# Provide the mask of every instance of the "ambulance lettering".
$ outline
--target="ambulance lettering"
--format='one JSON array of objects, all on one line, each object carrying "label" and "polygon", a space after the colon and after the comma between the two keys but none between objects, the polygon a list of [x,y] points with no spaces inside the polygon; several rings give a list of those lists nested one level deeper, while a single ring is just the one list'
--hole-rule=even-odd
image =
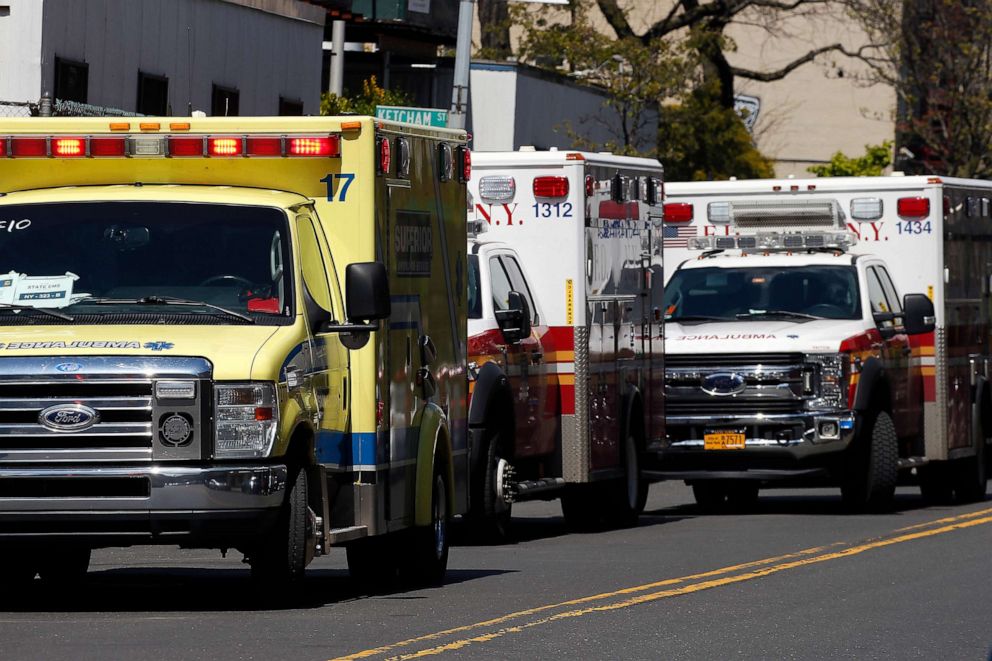
[{"label": "ambulance lettering", "polygon": [[[515,203],[511,205],[506,203],[499,205],[485,204],[476,204],[476,211],[485,219],[488,224],[499,226],[501,223],[510,226],[514,225],[514,215],[519,205]],[[521,226],[524,222],[518,218],[516,224]],[[497,217],[493,221],[493,216]]]},{"label": "ambulance lettering", "polygon": [[532,206],[535,217],[542,218],[571,218],[573,205],[569,202],[551,203],[543,202],[545,203],[534,203]]},{"label": "ambulance lettering", "polygon": [[685,341],[742,340],[772,340],[777,338],[774,334],[746,333],[730,333],[721,335],[715,334],[706,334],[677,336],[669,339],[676,341],[680,340]]},{"label": "ambulance lettering", "polygon": [[888,241],[888,237],[883,235],[882,232],[884,221],[873,221],[871,222],[860,222],[847,223],[848,229],[856,235],[859,241],[866,242],[871,242]]},{"label": "ambulance lettering", "polygon": [[[319,180],[326,185],[326,201],[331,202],[338,201],[345,202],[348,191],[356,176],[354,173],[342,173],[338,174],[330,174]],[[336,181],[338,184],[336,191],[334,184]],[[335,194],[337,194],[337,198],[335,200]]]}]

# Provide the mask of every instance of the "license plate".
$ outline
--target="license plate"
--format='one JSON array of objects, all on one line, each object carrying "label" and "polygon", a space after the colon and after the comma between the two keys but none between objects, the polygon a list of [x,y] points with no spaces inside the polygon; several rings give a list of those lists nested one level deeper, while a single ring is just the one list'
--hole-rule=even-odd
[{"label": "license plate", "polygon": [[715,432],[704,434],[704,450],[722,450],[745,449],[745,434],[738,432]]}]

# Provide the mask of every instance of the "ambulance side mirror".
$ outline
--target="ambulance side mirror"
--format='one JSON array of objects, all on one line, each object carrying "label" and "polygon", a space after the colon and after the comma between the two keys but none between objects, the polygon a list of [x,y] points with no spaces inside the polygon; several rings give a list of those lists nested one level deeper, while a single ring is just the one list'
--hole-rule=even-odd
[{"label": "ambulance side mirror", "polygon": [[529,303],[524,295],[516,291],[509,291],[508,296],[508,308],[504,310],[497,310],[495,314],[498,325],[507,343],[514,344],[529,336],[531,332],[531,317]]},{"label": "ambulance side mirror", "polygon": [[933,303],[926,295],[915,293],[905,295],[903,300],[904,318],[904,325],[907,334],[914,335],[932,332],[935,327],[935,312]]},{"label": "ambulance side mirror", "polygon": [[385,265],[379,261],[347,264],[345,276],[346,283],[346,309],[348,321],[354,325],[389,318],[391,311],[388,281]]}]

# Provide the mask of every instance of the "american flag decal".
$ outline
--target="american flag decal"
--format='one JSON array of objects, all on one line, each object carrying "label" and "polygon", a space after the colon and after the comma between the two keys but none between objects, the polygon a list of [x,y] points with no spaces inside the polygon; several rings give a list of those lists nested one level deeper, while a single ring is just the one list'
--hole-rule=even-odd
[{"label": "american flag decal", "polygon": [[666,223],[663,227],[663,248],[688,248],[688,239],[697,236],[696,228],[692,225],[686,224],[670,225]]}]

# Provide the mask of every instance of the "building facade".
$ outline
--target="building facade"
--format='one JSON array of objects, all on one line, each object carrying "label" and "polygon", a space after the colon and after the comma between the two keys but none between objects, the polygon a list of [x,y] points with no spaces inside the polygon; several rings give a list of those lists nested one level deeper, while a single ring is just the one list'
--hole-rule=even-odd
[{"label": "building facade", "polygon": [[5,65],[0,81],[0,102],[36,102],[46,93],[58,108],[152,115],[186,115],[197,109],[211,115],[270,115],[317,114],[319,110],[321,47],[326,9],[294,0],[31,0],[6,0],[0,19],[0,61]]}]

